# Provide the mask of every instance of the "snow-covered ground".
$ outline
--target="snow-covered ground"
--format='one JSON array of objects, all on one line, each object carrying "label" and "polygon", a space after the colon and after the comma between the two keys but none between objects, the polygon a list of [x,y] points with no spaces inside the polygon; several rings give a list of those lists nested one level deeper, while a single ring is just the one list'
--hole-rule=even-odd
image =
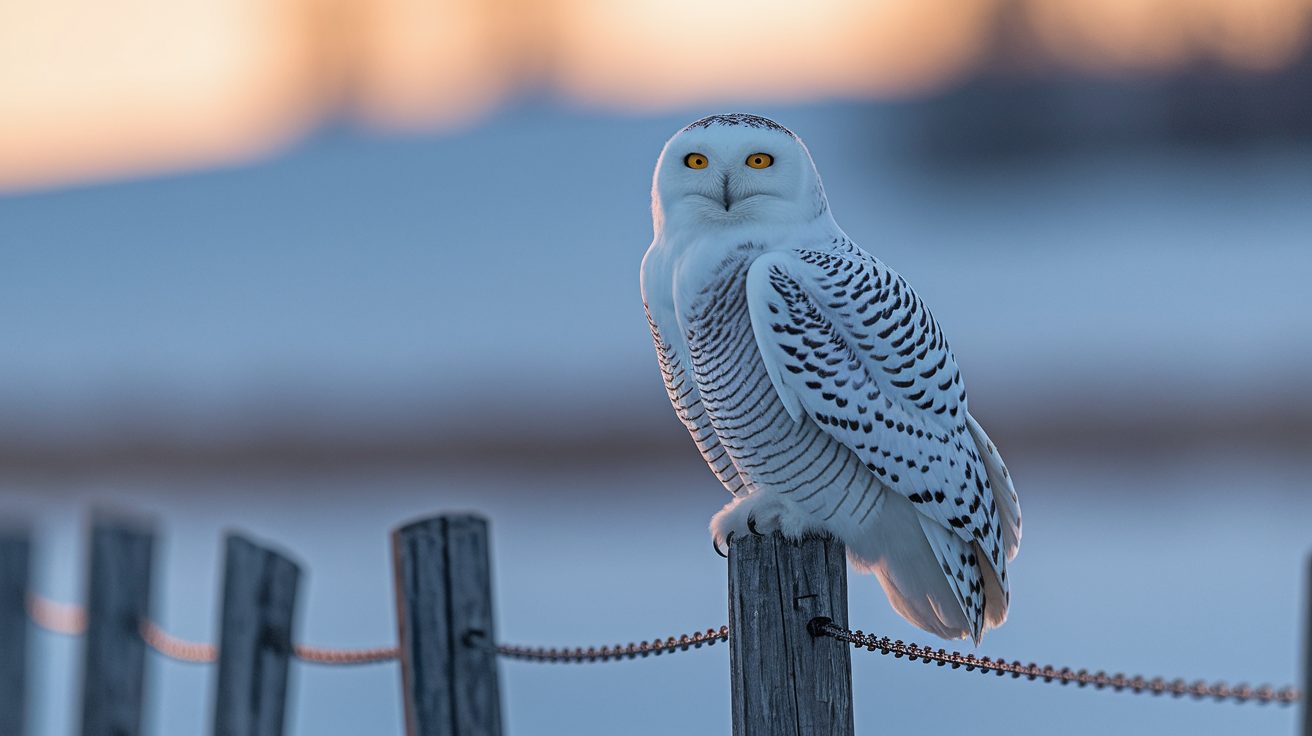
[{"label": "snow-covered ground", "polygon": [[[306,565],[300,632],[304,641],[337,646],[376,645],[394,640],[387,532],[396,523],[439,510],[481,510],[493,520],[495,585],[501,639],[520,643],[595,644],[646,639],[725,623],[725,563],[711,551],[704,523],[726,498],[706,470],[663,465],[580,469],[565,475],[520,476],[497,470],[281,476],[238,475],[202,479],[125,477],[67,485],[7,485],[0,489],[37,519],[40,534],[39,587],[59,599],[79,600],[82,555],[80,508],[93,501],[118,503],[158,515],[164,538],[158,552],[157,612],[167,628],[184,637],[212,638],[221,533],[235,527],[279,544]],[[1312,510],[1303,459],[1252,454],[1182,454],[1142,464],[1116,457],[1011,457],[1022,499],[1026,532],[1013,573],[1014,599],[1010,622],[987,636],[979,654],[1109,671],[1283,684],[1298,678],[1300,609]],[[1296,709],[1174,700],[980,676],[854,652],[857,732],[930,733],[1280,733],[1293,731]],[[529,734],[727,734],[729,727],[727,649],[719,646],[655,659],[579,666],[503,663],[502,676],[507,732]],[[393,663],[352,668],[295,666],[291,733],[317,736],[399,733],[399,675]],[[209,668],[150,659],[150,732],[172,736],[205,732],[213,683]],[[69,733],[76,713],[77,643],[43,633],[36,638],[38,735]],[[873,578],[852,577],[850,611],[854,626],[918,643],[930,640],[893,615]]]}]

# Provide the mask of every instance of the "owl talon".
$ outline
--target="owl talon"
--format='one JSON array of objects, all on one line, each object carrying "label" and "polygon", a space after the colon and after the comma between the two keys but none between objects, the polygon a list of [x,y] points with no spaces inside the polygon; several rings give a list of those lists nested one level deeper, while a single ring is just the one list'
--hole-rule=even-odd
[{"label": "owl talon", "polygon": [[[722,552],[715,538],[712,536],[712,545],[715,552],[723,558],[728,559],[728,556],[726,552]],[[726,549],[731,543],[733,535],[731,531],[725,540],[726,544]]]},{"label": "owl talon", "polygon": [[756,521],[754,516],[749,516],[747,521],[747,525],[750,532],[754,535],[759,537],[764,536],[758,529],[756,525]]}]

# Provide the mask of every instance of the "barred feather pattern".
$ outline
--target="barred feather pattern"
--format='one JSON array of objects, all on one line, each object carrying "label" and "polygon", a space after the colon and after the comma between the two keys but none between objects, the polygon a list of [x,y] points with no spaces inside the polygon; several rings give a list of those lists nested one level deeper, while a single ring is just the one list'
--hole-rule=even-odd
[{"label": "barred feather pattern", "polygon": [[699,452],[717,478],[732,494],[737,495],[743,491],[745,483],[711,423],[701,399],[697,384],[692,380],[673,346],[663,338],[649,308],[646,308],[647,320],[653,339],[663,383],[676,415],[688,430]]},{"label": "barred feather pattern", "polygon": [[[682,309],[687,364],[648,315],[663,377],[672,404],[716,476],[737,496],[764,489],[813,518],[819,527],[836,519],[859,529],[872,527],[889,491],[900,493],[919,508],[924,534],[976,640],[988,624],[1001,623],[1009,599],[1004,548],[990,480],[968,428],[965,389],[953,355],[935,319],[902,277],[845,240],[836,240],[829,249],[763,251],[746,244],[724,262],[687,307]],[[796,396],[803,413],[794,420],[784,396]]]},{"label": "barred feather pattern", "polygon": [[744,113],[707,116],[673,135],[660,154],[652,187],[653,240],[642,261],[641,285],[666,389],[677,413],[710,467],[735,497],[711,518],[710,531],[717,545],[736,533],[775,528],[791,537],[824,532],[844,541],[855,568],[875,574],[894,609],[909,621],[944,638],[974,638],[1005,620],[1009,603],[1006,563],[1017,553],[1020,536],[1020,509],[1007,468],[984,430],[968,411],[964,380],[938,323],[903,277],[853,244],[835,221],[814,162],[801,139],[774,121]]},{"label": "barred feather pattern", "polygon": [[880,505],[881,485],[866,469],[857,456],[812,422],[794,422],[779,399],[755,343],[747,301],[746,278],[751,256],[739,256],[723,264],[717,277],[709,281],[689,309],[685,338],[693,372],[710,425],[751,492],[763,485],[819,520],[828,521],[841,513],[860,522],[870,518]]},{"label": "barred feather pattern", "polygon": [[[845,239],[835,239],[831,249],[773,251],[755,261],[751,280],[759,283],[758,335],[767,361],[775,360],[779,384],[796,395],[810,418],[848,446],[881,481],[916,504],[921,512],[983,552],[1005,600],[1007,595],[1006,558],[992,484],[968,427],[966,393],[956,361],[935,319],[901,276]],[[969,602],[981,598],[983,582],[957,581],[968,585]],[[977,555],[965,554],[966,567],[977,568]]]}]

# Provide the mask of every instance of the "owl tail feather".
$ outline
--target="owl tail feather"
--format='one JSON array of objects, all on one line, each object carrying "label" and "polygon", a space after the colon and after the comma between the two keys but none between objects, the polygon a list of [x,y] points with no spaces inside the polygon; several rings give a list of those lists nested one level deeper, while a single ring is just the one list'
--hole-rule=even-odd
[{"label": "owl tail feather", "polygon": [[[978,567],[963,567],[958,564],[960,553],[970,554],[967,543],[932,523],[921,524],[923,517],[906,498],[896,493],[887,493],[885,503],[874,525],[864,530],[859,540],[849,540],[848,550],[851,563],[859,570],[873,573],[879,581],[895,611],[915,626],[945,639],[971,638],[977,645],[984,630],[1000,623],[996,615],[986,617],[979,604],[983,593],[977,592],[972,602],[971,582],[978,592],[985,583]],[[954,542],[963,546],[961,550],[955,549]],[[962,574],[961,580],[955,576],[959,570]],[[934,534],[936,529],[945,533]]]}]

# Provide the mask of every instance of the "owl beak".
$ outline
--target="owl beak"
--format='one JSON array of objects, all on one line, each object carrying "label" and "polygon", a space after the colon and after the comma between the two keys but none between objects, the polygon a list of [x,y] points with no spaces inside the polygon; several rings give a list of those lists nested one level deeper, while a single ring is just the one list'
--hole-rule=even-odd
[{"label": "owl beak", "polygon": [[725,172],[722,176],[722,203],[726,212],[728,212],[732,203],[732,200],[729,187],[729,174]]}]

